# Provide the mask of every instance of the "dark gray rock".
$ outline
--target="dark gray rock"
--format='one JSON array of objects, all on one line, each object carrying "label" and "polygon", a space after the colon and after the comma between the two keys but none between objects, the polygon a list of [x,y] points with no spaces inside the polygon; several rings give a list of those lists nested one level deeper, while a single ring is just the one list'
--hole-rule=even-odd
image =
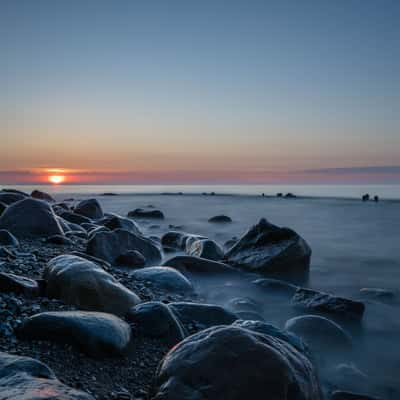
[{"label": "dark gray rock", "polygon": [[269,278],[261,278],[253,281],[254,284],[272,294],[276,293],[291,296],[295,293],[298,288],[297,286],[287,282],[281,280]]},{"label": "dark gray rock", "polygon": [[0,400],[95,400],[92,396],[64,385],[59,381],[51,370],[44,364],[34,359],[27,357],[21,357],[0,352]]},{"label": "dark gray rock", "polygon": [[227,327],[218,326],[205,330],[187,338],[172,349],[164,358],[160,364],[156,376],[154,391],[152,399],[183,400],[181,399],[234,400],[250,399],[257,400],[273,399],[280,400],[321,400],[322,396],[318,379],[316,372],[309,360],[294,348],[285,342],[273,337],[256,333],[249,330],[231,326]]},{"label": "dark gray rock", "polygon": [[163,219],[165,218],[163,213],[159,210],[153,210],[155,209],[148,210],[140,208],[135,209],[135,210],[128,212],[128,217],[132,218],[143,219]]},{"label": "dark gray rock", "polygon": [[135,268],[143,267],[146,263],[146,259],[144,257],[139,251],[135,250],[130,250],[125,253],[120,255],[116,258],[116,264]]},{"label": "dark gray rock", "polygon": [[0,194],[0,202],[5,203],[3,204],[9,205],[27,198],[28,197],[19,193],[9,192],[1,191]]},{"label": "dark gray rock", "polygon": [[5,203],[0,201],[0,216],[1,216],[7,207],[7,203],[6,205]]},{"label": "dark gray rock", "polygon": [[62,299],[67,304],[72,304],[83,310],[100,311],[111,313],[117,315],[125,315],[128,310],[140,302],[139,297],[120,283],[112,276],[105,271],[98,265],[81,257],[70,255],[62,255],[50,260],[43,273],[43,277],[47,283],[46,288],[47,297]]},{"label": "dark gray rock", "polygon": [[168,266],[176,269],[183,273],[206,274],[236,274],[239,272],[237,270],[224,263],[218,262],[197,257],[187,256],[176,256],[164,262],[163,266]]},{"label": "dark gray rock", "polygon": [[46,312],[34,315],[24,321],[18,333],[21,338],[27,340],[44,340],[70,344],[75,346],[88,355],[97,358],[123,355],[127,349],[131,339],[131,328],[127,323],[114,315],[98,312],[70,311],[60,311],[56,312]]},{"label": "dark gray rock", "polygon": [[291,302],[294,307],[314,312],[327,314],[346,319],[361,320],[364,313],[365,307],[364,303],[346,298],[339,297],[326,293],[304,288],[298,288],[292,298]]},{"label": "dark gray rock", "polygon": [[231,223],[232,221],[232,220],[229,216],[223,215],[219,215],[209,218],[208,222],[213,223]]},{"label": "dark gray rock", "polygon": [[57,219],[57,218],[49,204],[43,201],[30,198],[25,198],[12,204],[10,204],[0,218],[0,229],[6,229],[18,238],[40,236],[45,236],[45,237],[57,234],[63,235],[64,233]]},{"label": "dark gray rock", "polygon": [[38,283],[34,280],[22,276],[6,273],[0,272],[0,292],[11,292],[24,295],[29,297],[33,297],[39,295],[39,287]]},{"label": "dark gray rock", "polygon": [[168,305],[160,302],[145,302],[134,307],[127,313],[126,318],[129,322],[135,323],[139,332],[146,336],[162,338],[171,346],[173,346],[185,338],[187,335],[184,328],[171,310]]},{"label": "dark gray rock", "polygon": [[161,237],[161,245],[165,248],[177,251],[182,250],[183,250],[185,246],[184,242],[184,238],[186,235],[186,233],[177,231],[170,231],[166,233]]},{"label": "dark gray rock", "polygon": [[139,227],[133,220],[116,215],[105,216],[101,221],[98,221],[99,224],[104,226],[111,230],[122,229],[126,230],[137,235],[141,235],[142,234],[139,228]]},{"label": "dark gray rock", "polygon": [[95,220],[103,218],[104,214],[102,209],[99,203],[96,199],[88,199],[80,202],[75,206],[74,211],[77,214],[82,215],[88,218]]},{"label": "dark gray rock", "polygon": [[190,324],[194,323],[199,329],[203,329],[218,325],[229,325],[238,319],[237,315],[223,307],[217,305],[200,303],[180,302],[173,302],[169,304],[170,307],[181,321],[186,324]]},{"label": "dark gray rock", "polygon": [[224,255],[224,251],[215,241],[208,239],[199,239],[191,242],[189,249],[187,246],[187,251],[188,255],[207,259],[215,261],[218,261],[222,259]]},{"label": "dark gray rock", "polygon": [[19,244],[18,240],[16,239],[14,235],[12,235],[9,231],[2,229],[0,231],[0,246],[18,246]]},{"label": "dark gray rock", "polygon": [[148,282],[153,286],[165,291],[177,293],[192,293],[194,290],[192,283],[182,274],[178,271],[172,268],[160,266],[155,266],[153,267],[149,267],[136,270],[132,273],[132,277],[135,279]]},{"label": "dark gray rock", "polygon": [[51,235],[53,236],[49,236],[46,240],[46,243],[58,245],[72,245],[73,243],[73,241],[65,236],[63,235]]},{"label": "dark gray rock", "polygon": [[55,200],[52,196],[47,193],[38,190],[34,190],[33,192],[32,190],[31,197],[41,200],[43,200],[49,202],[55,202]]},{"label": "dark gray rock", "polygon": [[161,254],[160,250],[152,240],[118,228],[117,230],[108,232],[98,232],[89,239],[87,246],[87,253],[98,258],[104,259],[112,264],[114,264],[119,256],[130,250],[138,250],[145,258],[148,264],[158,264],[161,260]]},{"label": "dark gray rock", "polygon": [[373,397],[365,394],[361,394],[352,392],[338,391],[334,391],[331,396],[329,400],[382,400],[381,398]]},{"label": "dark gray rock", "polygon": [[229,264],[239,267],[248,271],[269,275],[275,277],[280,277],[284,276],[290,278],[304,280],[308,275],[311,253],[311,249],[305,240],[299,236],[296,232],[288,228],[281,228],[269,223],[265,219],[261,219],[259,223],[250,228],[232,248],[228,250],[225,255],[225,259]]},{"label": "dark gray rock", "polygon": [[91,219],[88,218],[82,215],[80,215],[70,211],[65,211],[60,214],[60,217],[66,220],[66,221],[80,225],[84,224],[85,223],[91,223]]}]

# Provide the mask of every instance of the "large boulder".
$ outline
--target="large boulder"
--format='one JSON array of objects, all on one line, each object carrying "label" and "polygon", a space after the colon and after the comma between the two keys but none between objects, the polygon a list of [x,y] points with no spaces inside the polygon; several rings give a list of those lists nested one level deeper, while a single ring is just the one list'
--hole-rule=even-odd
[{"label": "large boulder", "polygon": [[161,261],[161,254],[160,250],[152,240],[135,234],[122,229],[116,229],[118,230],[108,232],[104,231],[98,232],[92,236],[90,238],[87,244],[87,252],[91,255],[105,260],[112,264],[116,263],[118,257],[130,250],[138,250],[145,258],[147,263],[156,264]]},{"label": "large boulder", "polygon": [[71,388],[61,383],[50,369],[44,364],[32,358],[13,355],[0,352],[0,400],[94,400],[94,398],[88,394]]},{"label": "large boulder", "polygon": [[140,208],[135,209],[135,210],[128,212],[128,217],[132,218],[143,219],[163,219],[165,218],[163,213],[159,210],[155,210],[155,209],[148,210]]},{"label": "large boulder", "polygon": [[64,234],[63,230],[60,225],[50,205],[43,201],[30,198],[25,198],[22,200],[9,205],[0,218],[0,229],[5,229],[7,230],[19,238],[26,237],[43,236],[47,237],[56,234]]},{"label": "large boulder", "polygon": [[39,287],[38,282],[32,279],[26,277],[4,272],[0,272],[0,292],[11,292],[24,295],[28,297],[33,297],[38,295],[40,290]]},{"label": "large boulder", "polygon": [[233,247],[230,248],[225,255],[225,260],[230,264],[241,268],[250,271],[277,277],[285,276],[289,278],[299,279],[303,279],[308,275],[311,253],[311,249],[305,240],[294,231],[288,228],[282,228],[269,223],[266,219],[261,219],[259,223],[250,228]]},{"label": "large boulder", "polygon": [[239,327],[224,327],[218,326],[198,333],[187,338],[172,349],[165,357],[160,364],[156,376],[153,399],[184,400],[200,399],[215,400],[241,400],[245,399],[260,400],[321,400],[322,396],[317,375],[310,361],[293,347],[285,342],[273,337],[256,333]]},{"label": "large boulder", "polygon": [[152,302],[142,303],[134,307],[127,313],[126,318],[129,322],[133,322],[136,326],[138,331],[145,336],[161,338],[165,340],[170,346],[172,346],[184,339],[187,335],[184,328],[178,319],[171,310],[169,306],[161,302]]},{"label": "large boulder", "polygon": [[161,243],[164,248],[169,250],[180,251],[184,251],[188,252],[191,246],[194,241],[203,239],[203,240],[207,239],[206,237],[199,235],[190,234],[185,232],[177,231],[170,231],[166,233],[161,237]]},{"label": "large boulder", "polygon": [[238,316],[232,312],[221,306],[210,304],[183,302],[173,302],[168,305],[183,323],[195,325],[198,330],[204,329],[218,325],[229,325],[238,319]]},{"label": "large boulder", "polygon": [[197,257],[189,256],[176,256],[168,260],[163,263],[164,266],[168,266],[176,269],[183,273],[204,274],[234,274],[238,273],[238,271],[226,264],[219,262]]},{"label": "large boulder", "polygon": [[132,220],[131,219],[122,217],[118,215],[112,214],[114,215],[110,215],[106,216],[101,220],[97,223],[106,227],[111,230],[122,229],[126,230],[137,235],[141,235],[142,234],[140,230],[138,225]]},{"label": "large boulder", "polygon": [[331,315],[340,319],[350,319],[358,321],[361,320],[364,313],[365,307],[364,303],[357,301],[341,297],[338,297],[327,293],[305,288],[298,288],[292,298],[291,302],[294,307],[310,312],[322,313]]},{"label": "large boulder", "polygon": [[26,198],[27,198],[27,196],[20,193],[7,191],[0,191],[0,201],[5,204],[8,205],[17,202]]},{"label": "large boulder", "polygon": [[187,253],[192,256],[203,258],[211,260],[218,261],[222,259],[224,255],[224,251],[215,241],[208,239],[199,239],[191,242],[191,246],[187,249]]},{"label": "large boulder", "polygon": [[85,223],[91,223],[91,219],[82,215],[69,211],[65,211],[58,215],[68,222],[76,224],[81,225]]},{"label": "large boulder", "polygon": [[75,206],[74,211],[77,214],[82,215],[88,218],[95,220],[103,218],[104,214],[102,209],[99,203],[96,199],[88,199],[80,202]]},{"label": "large boulder", "polygon": [[130,342],[131,336],[131,328],[127,323],[114,315],[98,312],[72,311],[61,311],[57,312],[46,312],[34,315],[25,320],[19,331],[20,338],[31,340],[44,340],[70,344],[76,346],[83,352],[93,357],[98,358],[105,356],[118,356],[125,353]]},{"label": "large boulder", "polygon": [[50,194],[37,190],[33,190],[31,194],[31,197],[49,202],[55,202],[55,200]]},{"label": "large boulder", "polygon": [[182,274],[178,271],[172,268],[160,266],[154,266],[135,270],[132,274],[133,278],[141,281],[145,281],[149,283],[153,286],[164,291],[178,293],[192,293],[194,290],[192,283]]},{"label": "large boulder", "polygon": [[120,283],[112,276],[105,271],[97,264],[86,259],[72,255],[61,255],[50,260],[44,270],[43,277],[47,283],[46,288],[48,297],[58,298],[64,301],[65,303],[74,305],[83,310],[99,311],[108,312],[117,315],[124,315],[132,307],[140,302],[139,297]]},{"label": "large boulder", "polygon": [[14,235],[12,235],[9,231],[2,229],[0,231],[0,246],[18,246],[19,244],[18,240],[16,239]]}]

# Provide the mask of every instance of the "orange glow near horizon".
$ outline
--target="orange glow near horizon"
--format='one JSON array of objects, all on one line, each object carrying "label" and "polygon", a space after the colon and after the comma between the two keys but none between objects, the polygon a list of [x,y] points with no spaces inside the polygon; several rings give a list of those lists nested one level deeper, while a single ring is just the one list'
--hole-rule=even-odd
[{"label": "orange glow near horizon", "polygon": [[61,175],[51,175],[47,177],[49,181],[50,182],[54,184],[60,184],[64,182],[65,180],[65,176]]}]

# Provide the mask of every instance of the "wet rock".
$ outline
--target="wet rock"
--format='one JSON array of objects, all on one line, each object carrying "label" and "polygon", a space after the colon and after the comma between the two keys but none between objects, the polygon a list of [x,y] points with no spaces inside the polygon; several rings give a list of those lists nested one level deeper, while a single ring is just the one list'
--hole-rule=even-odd
[{"label": "wet rock", "polygon": [[52,196],[47,193],[38,190],[34,190],[33,192],[32,190],[31,197],[41,200],[43,200],[49,202],[55,202],[55,200]]},{"label": "wet rock", "polygon": [[171,310],[168,305],[160,302],[149,302],[145,303],[142,303],[129,310],[126,316],[127,320],[136,324],[139,332],[144,335],[152,337],[162,338],[171,346],[173,346],[185,338],[187,335],[184,328]]},{"label": "wet rock", "polygon": [[281,280],[269,278],[261,278],[253,281],[254,284],[270,293],[276,293],[291,296],[295,293],[298,288],[297,286]]},{"label": "wet rock", "polygon": [[294,334],[301,338],[310,348],[315,357],[322,360],[327,353],[335,358],[342,358],[347,356],[352,347],[352,340],[350,335],[336,323],[324,317],[312,315],[304,315],[287,320],[285,326],[285,330]]},{"label": "wet rock", "polygon": [[227,240],[224,244],[224,249],[229,250],[231,248],[237,243],[238,239],[235,237],[232,238]]},{"label": "wet rock", "polygon": [[111,230],[122,229],[126,230],[137,235],[141,235],[141,232],[138,225],[133,221],[131,219],[122,217],[117,215],[113,215],[105,217],[100,221],[98,223],[106,227]]},{"label": "wet rock", "polygon": [[51,370],[44,364],[34,359],[27,357],[21,357],[0,352],[0,400],[60,400],[95,400],[92,396],[64,385],[59,381]]},{"label": "wet rock", "polygon": [[203,258],[215,261],[218,261],[222,259],[224,254],[223,250],[215,241],[208,239],[199,239],[201,240],[196,240],[192,242],[190,246],[187,250],[187,253],[192,256]]},{"label": "wet rock", "polygon": [[45,242],[50,244],[61,245],[72,245],[73,243],[73,241],[65,236],[63,235],[52,235],[47,238]]},{"label": "wet rock", "polygon": [[110,232],[110,231],[107,227],[103,226],[97,226],[92,229],[88,230],[88,231],[87,235],[89,240],[94,237],[94,235],[100,232]]},{"label": "wet rock", "polygon": [[165,233],[161,238],[161,243],[163,247],[163,248],[167,248],[176,251],[183,250],[185,245],[184,242],[184,238],[186,234],[183,232],[173,231],[172,231]]},{"label": "wet rock", "polygon": [[3,204],[9,205],[27,198],[28,197],[19,193],[9,192],[4,191],[0,191],[0,202],[5,203]]},{"label": "wet rock", "polygon": [[339,297],[326,293],[304,288],[298,288],[292,298],[291,302],[294,307],[310,311],[329,314],[340,318],[356,320],[361,320],[364,313],[365,307],[364,303],[345,298]]},{"label": "wet rock", "polygon": [[130,250],[125,253],[120,255],[116,258],[116,264],[136,268],[142,267],[146,264],[146,260],[142,254],[139,251],[135,250]]},{"label": "wet rock", "polygon": [[238,271],[226,264],[219,262],[205,259],[197,257],[187,256],[176,256],[164,262],[163,266],[168,266],[176,269],[183,273],[216,274],[237,274]]},{"label": "wet rock", "polygon": [[261,219],[259,223],[250,228],[241,238],[225,255],[225,260],[230,264],[246,270],[276,277],[285,276],[289,278],[303,278],[308,275],[311,254],[311,250],[306,241],[302,238],[294,231],[288,228],[281,228],[269,223],[265,219]]},{"label": "wet rock", "polygon": [[53,341],[61,343],[67,343],[75,346],[88,355],[97,358],[123,355],[126,351],[131,339],[131,328],[127,323],[114,315],[98,312],[70,311],[60,311],[56,312],[46,312],[34,315],[25,320],[18,333],[21,338],[27,340],[40,340]]},{"label": "wet rock", "polygon": [[63,235],[64,233],[52,209],[49,204],[43,201],[30,198],[24,198],[24,199],[10,205],[0,217],[0,229],[5,229],[14,235],[19,238],[25,237],[44,236],[59,234]]},{"label": "wet rock", "polygon": [[140,208],[138,208],[128,213],[128,217],[132,218],[143,219],[163,219],[165,218],[163,213],[159,210],[155,210],[155,209],[148,210]]},{"label": "wet rock", "polygon": [[213,223],[231,223],[232,221],[232,220],[229,216],[223,215],[219,215],[209,218],[208,222]]},{"label": "wet rock", "polygon": [[117,230],[108,232],[98,232],[89,239],[87,246],[87,250],[88,254],[105,260],[112,264],[114,264],[119,256],[125,254],[130,250],[137,250],[143,255],[148,263],[155,264],[161,262],[161,253],[159,249],[152,240],[118,228]]},{"label": "wet rock", "polygon": [[172,268],[160,266],[156,266],[154,267],[149,267],[136,270],[132,273],[132,277],[135,279],[148,282],[153,286],[165,291],[177,293],[192,293],[194,289],[191,282],[182,274],[178,271]]},{"label": "wet rock", "polygon": [[173,302],[169,304],[170,307],[181,321],[186,324],[195,324],[198,329],[203,329],[218,325],[229,325],[238,319],[237,315],[223,307],[217,305],[200,303],[180,302]]},{"label": "wet rock", "polygon": [[140,302],[139,297],[120,283],[112,276],[105,271],[98,265],[81,257],[70,255],[63,255],[52,259],[46,266],[43,275],[43,277],[47,283],[46,291],[48,297],[62,299],[65,303],[74,305],[83,310],[100,311],[111,313],[117,315],[124,315],[132,307]]},{"label": "wet rock", "polygon": [[39,295],[39,287],[38,283],[34,280],[22,276],[6,273],[0,272],[0,292],[11,292],[24,295],[29,297],[33,297]]},{"label": "wet rock", "polygon": [[80,202],[75,206],[74,211],[77,214],[82,215],[88,218],[95,220],[103,218],[104,214],[102,209],[99,203],[96,199],[88,199]]},{"label": "wet rock", "polygon": [[69,254],[72,255],[77,256],[81,258],[83,258],[94,263],[98,265],[103,269],[107,271],[110,270],[111,270],[111,264],[106,261],[87,254],[79,251],[73,251]]},{"label": "wet rock", "polygon": [[381,398],[373,397],[365,394],[361,394],[352,392],[338,391],[334,391],[336,392],[333,392],[330,398],[330,400],[382,400]]},{"label": "wet rock", "polygon": [[18,246],[19,244],[18,240],[16,239],[14,235],[12,235],[9,231],[2,229],[0,231],[0,246]]},{"label": "wet rock", "polygon": [[158,369],[152,400],[164,398],[171,400],[192,399],[223,400],[259,399],[300,400],[321,400],[322,396],[316,372],[308,359],[294,348],[285,342],[270,336],[258,334],[248,330],[236,327],[224,327],[218,326],[198,333],[187,338],[176,346],[165,356]]},{"label": "wet rock", "polygon": [[91,219],[88,218],[82,215],[80,215],[70,211],[65,211],[60,214],[60,217],[66,220],[66,221],[80,225],[84,224],[85,223],[91,223]]}]

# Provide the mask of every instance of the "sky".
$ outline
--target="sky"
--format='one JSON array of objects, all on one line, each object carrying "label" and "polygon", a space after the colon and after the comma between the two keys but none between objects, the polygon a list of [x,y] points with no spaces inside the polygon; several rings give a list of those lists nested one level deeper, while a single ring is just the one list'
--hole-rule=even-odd
[{"label": "sky", "polygon": [[34,0],[0,0],[0,184],[46,182],[50,175],[64,175],[65,183],[288,183],[400,183],[400,1],[392,0],[214,1]]}]

